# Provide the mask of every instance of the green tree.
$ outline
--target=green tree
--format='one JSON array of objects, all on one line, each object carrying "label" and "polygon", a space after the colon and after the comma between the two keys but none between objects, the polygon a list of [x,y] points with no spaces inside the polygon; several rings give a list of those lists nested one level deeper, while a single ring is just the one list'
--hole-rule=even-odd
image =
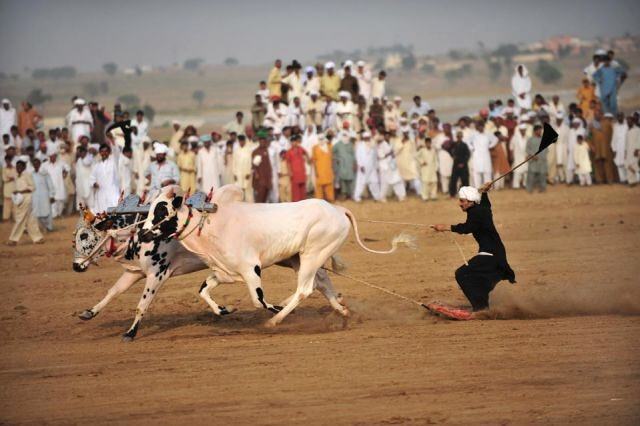
[{"label": "green tree", "polygon": [[224,64],[227,66],[235,66],[239,65],[239,61],[234,57],[229,57],[224,60]]},{"label": "green tree", "polygon": [[434,74],[435,72],[435,66],[431,64],[427,63],[426,63],[422,65],[421,70],[424,73],[428,75]]},{"label": "green tree", "polygon": [[118,69],[118,68],[117,64],[113,62],[109,62],[104,64],[103,65],[102,69],[103,67],[104,72],[110,76],[114,76]]},{"label": "green tree", "polygon": [[497,61],[487,60],[487,65],[490,79],[495,82],[500,76],[502,72],[502,65],[500,61]]},{"label": "green tree", "polygon": [[124,94],[126,95],[122,95],[117,98],[117,102],[123,104],[127,107],[132,107],[136,106],[140,104],[140,99],[137,95],[133,94]]},{"label": "green tree", "polygon": [[204,91],[202,90],[195,90],[192,94],[192,99],[193,99],[197,102],[199,107],[202,107],[203,102],[206,96]]},{"label": "green tree", "polygon": [[555,66],[549,62],[545,60],[539,60],[535,73],[536,76],[545,84],[550,84],[561,80],[563,76],[561,71]]},{"label": "green tree", "polygon": [[408,71],[414,69],[416,66],[416,59],[412,52],[402,57],[402,66],[403,70]]},{"label": "green tree", "polygon": [[183,68],[190,71],[197,71],[200,67],[203,64],[204,60],[200,58],[192,58],[185,60],[183,64]]},{"label": "green tree", "polygon": [[87,82],[83,87],[83,93],[89,98],[95,98],[100,92],[100,87],[97,83],[93,82]]},{"label": "green tree", "polygon": [[51,100],[52,96],[48,94],[43,93],[42,89],[38,88],[32,90],[27,96],[25,100],[31,104],[36,106],[41,105]]}]

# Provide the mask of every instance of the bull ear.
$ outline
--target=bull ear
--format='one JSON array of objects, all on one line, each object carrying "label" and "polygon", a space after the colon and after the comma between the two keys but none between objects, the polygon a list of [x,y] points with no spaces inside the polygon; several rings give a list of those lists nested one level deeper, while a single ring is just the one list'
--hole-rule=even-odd
[{"label": "bull ear", "polygon": [[172,186],[166,195],[167,198],[170,199],[174,198],[176,194],[175,195],[175,191],[173,187]]},{"label": "bull ear", "polygon": [[93,224],[93,223],[96,219],[95,215],[88,209],[85,209],[83,213],[83,216],[86,223],[90,225]]},{"label": "bull ear", "polygon": [[177,210],[178,209],[181,207],[183,201],[183,197],[181,196],[177,196],[172,200],[172,204],[173,208]]}]

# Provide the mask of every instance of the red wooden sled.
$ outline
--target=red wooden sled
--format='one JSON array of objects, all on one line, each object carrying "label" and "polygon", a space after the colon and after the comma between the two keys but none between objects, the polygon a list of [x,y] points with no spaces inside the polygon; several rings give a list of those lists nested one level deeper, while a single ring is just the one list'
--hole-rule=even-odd
[{"label": "red wooden sled", "polygon": [[460,321],[473,320],[474,318],[472,312],[465,309],[456,308],[444,305],[436,302],[421,305],[434,315],[443,317],[450,320],[456,320]]}]

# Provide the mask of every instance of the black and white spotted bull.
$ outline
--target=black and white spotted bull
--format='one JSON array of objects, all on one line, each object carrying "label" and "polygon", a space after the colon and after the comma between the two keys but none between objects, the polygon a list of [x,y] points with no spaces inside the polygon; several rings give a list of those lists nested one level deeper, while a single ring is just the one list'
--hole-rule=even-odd
[{"label": "black and white spotted bull", "polygon": [[[340,303],[328,278],[321,283],[314,278],[326,273],[322,267],[333,258],[348,236],[350,229],[354,228],[357,243],[365,250],[373,253],[386,254],[394,252],[399,244],[413,242],[409,236],[401,235],[393,238],[391,250],[375,251],[364,246],[360,239],[355,218],[348,209],[330,204],[323,200],[313,199],[293,203],[259,204],[242,202],[241,190],[235,199],[220,204],[215,213],[207,215],[183,203],[182,192],[178,186],[169,186],[164,188],[152,203],[141,233],[141,242],[161,241],[173,235],[180,235],[180,243],[203,260],[211,268],[212,273],[205,282],[204,291],[226,282],[245,281],[254,305],[277,313],[267,322],[266,326],[276,326],[304,299],[316,288],[323,292],[335,310],[346,317],[349,313],[348,309]],[[283,302],[284,308],[270,304],[265,298],[261,283],[261,271],[265,268],[283,262],[290,264],[297,273],[298,280],[296,292]]]},{"label": "black and white spotted bull", "polygon": [[[141,219],[131,215],[127,216],[115,215],[99,221],[89,212],[84,212],[74,232],[74,252],[73,271],[83,272],[100,257],[109,256],[123,265],[124,273],[109,290],[104,298],[93,307],[82,312],[79,317],[84,320],[91,320],[111,301],[141,279],[145,278],[145,286],[137,307],[134,322],[122,338],[126,341],[133,340],[138,330],[141,319],[161,287],[168,278],[209,268],[200,258],[183,247],[176,238],[166,238],[144,243],[139,241],[138,231],[142,226]],[[209,277],[201,286],[198,294],[211,308],[216,315],[226,315],[233,311],[223,306],[219,306],[211,297],[209,292],[218,284]],[[315,279],[315,286],[330,300],[339,303],[328,274],[323,270],[318,270]],[[242,197],[242,192],[238,187],[231,185],[220,188],[214,195],[212,201],[219,206],[225,203]],[[280,266],[296,269],[297,263],[293,260],[279,262]],[[278,312],[279,306],[274,306],[272,312]],[[334,267],[341,266],[335,262]]]}]

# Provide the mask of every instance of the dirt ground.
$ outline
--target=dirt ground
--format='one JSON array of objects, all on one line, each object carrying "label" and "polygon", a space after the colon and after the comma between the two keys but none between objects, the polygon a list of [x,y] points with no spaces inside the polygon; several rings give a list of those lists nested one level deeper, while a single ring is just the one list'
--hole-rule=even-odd
[{"label": "dirt ground", "polygon": [[[217,301],[240,310],[219,320],[196,295],[206,271],[171,279],[156,298],[133,343],[121,343],[120,336],[129,327],[142,287],[140,283],[112,303],[98,317],[83,323],[76,314],[96,303],[119,276],[122,268],[108,259],[81,275],[71,270],[71,234],[76,218],[63,219],[42,247],[24,241],[17,247],[0,247],[0,424],[32,423],[291,424],[639,424],[640,417],[640,187],[604,186],[588,188],[553,187],[545,195],[511,191],[492,193],[495,219],[519,283],[500,283],[492,295],[494,320],[452,322],[430,316],[425,310],[339,276],[332,279],[354,314],[345,324],[319,294],[306,301],[274,331],[261,326],[271,313],[253,308],[243,284],[220,286],[213,294]],[[403,229],[418,236],[419,249],[382,256],[362,252],[350,237],[340,253],[349,265],[348,274],[424,302],[436,299],[456,304],[465,303],[452,275],[463,259],[448,235],[436,235],[418,228],[360,222],[361,233],[372,248],[384,248],[392,236]],[[424,203],[414,199],[404,202],[346,204],[359,218],[427,223],[455,223],[465,218],[453,200]],[[265,292],[270,301],[279,301],[294,290],[294,274],[274,266],[263,273]],[[471,237],[454,236],[468,257],[477,249]],[[1,224],[0,237],[6,241],[11,225]]]}]

